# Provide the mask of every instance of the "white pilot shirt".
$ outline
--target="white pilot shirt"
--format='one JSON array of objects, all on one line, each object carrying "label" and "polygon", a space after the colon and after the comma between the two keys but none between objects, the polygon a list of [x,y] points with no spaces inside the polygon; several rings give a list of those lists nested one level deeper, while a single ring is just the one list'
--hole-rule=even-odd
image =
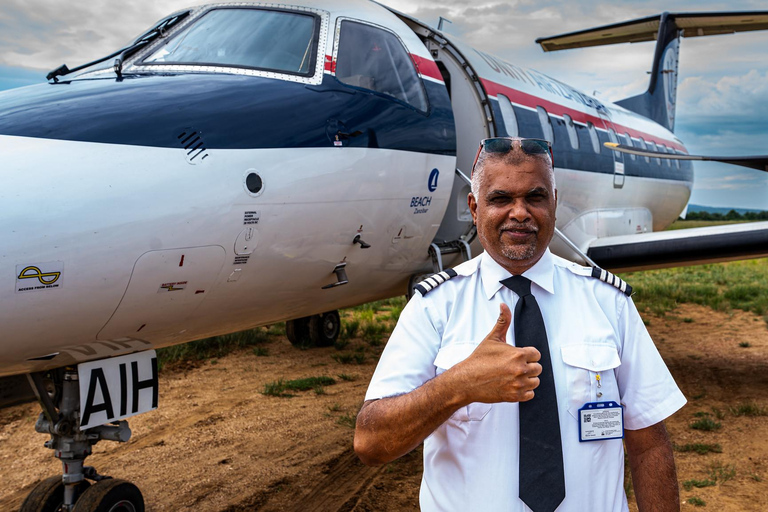
[{"label": "white pilot shirt", "polygon": [[[613,512],[629,510],[623,486],[624,462],[622,439],[579,442],[578,411],[587,402],[612,401],[623,404],[625,429],[637,430],[656,424],[682,407],[686,401],[657,351],[631,299],[613,286],[592,277],[576,274],[580,267],[546,251],[538,263],[523,274],[532,281],[532,292],[540,307],[547,332],[555,380],[564,457],[566,496],[557,511]],[[512,275],[485,253],[453,269],[459,274],[422,296],[417,292],[404,309],[380,359],[366,395],[366,401],[410,392],[469,356],[496,324],[501,301],[514,310],[518,296],[499,282]],[[518,404],[505,402],[496,404],[474,403],[461,408],[424,440],[424,468],[420,494],[422,511],[530,511],[518,496]],[[507,343],[514,345],[514,325],[508,329]],[[601,375],[601,388],[597,388],[597,373]]]}]

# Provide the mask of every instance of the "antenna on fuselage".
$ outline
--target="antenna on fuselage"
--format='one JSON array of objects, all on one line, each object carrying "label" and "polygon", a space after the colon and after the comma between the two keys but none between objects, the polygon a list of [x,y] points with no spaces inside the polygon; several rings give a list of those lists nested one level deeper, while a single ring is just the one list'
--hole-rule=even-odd
[{"label": "antenna on fuselage", "polygon": [[442,31],[443,29],[443,23],[446,22],[451,23],[452,25],[452,21],[448,19],[441,16],[439,18],[438,27],[437,27],[439,31]]}]

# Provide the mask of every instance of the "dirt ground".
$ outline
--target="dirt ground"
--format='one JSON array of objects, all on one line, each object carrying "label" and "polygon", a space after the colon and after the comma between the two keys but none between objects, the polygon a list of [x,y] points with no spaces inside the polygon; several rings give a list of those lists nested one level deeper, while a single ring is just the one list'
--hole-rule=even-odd
[{"label": "dirt ground", "polygon": [[[367,357],[365,364],[342,364],[333,359],[335,348],[298,350],[282,337],[266,345],[268,356],[256,356],[250,349],[192,367],[164,371],[161,375],[160,409],[131,419],[133,438],[126,444],[100,442],[88,462],[102,473],[132,481],[141,487],[149,511],[195,510],[200,511],[394,511],[417,510],[422,457],[419,450],[382,468],[367,468],[358,462],[352,451],[353,423],[380,350],[357,340],[346,351],[365,346]],[[751,402],[768,407],[768,329],[763,319],[738,310],[728,315],[699,306],[683,305],[665,317],[647,316],[648,328],[690,403],[666,423],[674,443],[679,446],[694,443],[720,444],[722,453],[676,452],[683,510],[697,510],[694,497],[704,501],[704,509],[729,511],[768,510],[768,416],[738,416],[729,408]],[[34,484],[59,470],[59,464],[43,446],[46,436],[33,432],[38,406],[30,404],[0,410],[0,511],[16,510]],[[262,395],[265,383],[313,376],[331,376],[338,381],[319,394],[310,390],[289,398]],[[717,431],[692,430],[692,422],[706,417],[723,425]],[[684,489],[693,480],[715,484],[701,488]]]}]

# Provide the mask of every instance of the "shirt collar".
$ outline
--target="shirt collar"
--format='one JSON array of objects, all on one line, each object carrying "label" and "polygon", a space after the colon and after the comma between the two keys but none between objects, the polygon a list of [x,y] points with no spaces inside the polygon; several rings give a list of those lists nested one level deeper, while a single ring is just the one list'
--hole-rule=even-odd
[{"label": "shirt collar", "polygon": [[[482,252],[480,266],[481,270],[480,274],[485,294],[489,301],[503,286],[500,281],[512,276],[512,274],[505,269],[494,260],[487,252]],[[552,255],[548,248],[538,262],[522,274],[525,277],[549,293],[554,293],[554,263]]]}]

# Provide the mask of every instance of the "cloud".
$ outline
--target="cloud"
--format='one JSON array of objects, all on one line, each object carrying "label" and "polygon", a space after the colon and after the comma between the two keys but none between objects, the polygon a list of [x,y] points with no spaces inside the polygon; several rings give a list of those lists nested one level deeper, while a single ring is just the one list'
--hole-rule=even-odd
[{"label": "cloud", "polygon": [[129,0],[117,2],[109,0],[94,0],[87,2],[65,2],[54,0],[4,0],[0,16],[0,65],[17,66],[42,69],[51,69],[65,62],[72,66],[96,59],[122,47],[151,26],[154,22],[189,3],[182,0],[171,0],[167,2],[157,3],[144,0]]}]

